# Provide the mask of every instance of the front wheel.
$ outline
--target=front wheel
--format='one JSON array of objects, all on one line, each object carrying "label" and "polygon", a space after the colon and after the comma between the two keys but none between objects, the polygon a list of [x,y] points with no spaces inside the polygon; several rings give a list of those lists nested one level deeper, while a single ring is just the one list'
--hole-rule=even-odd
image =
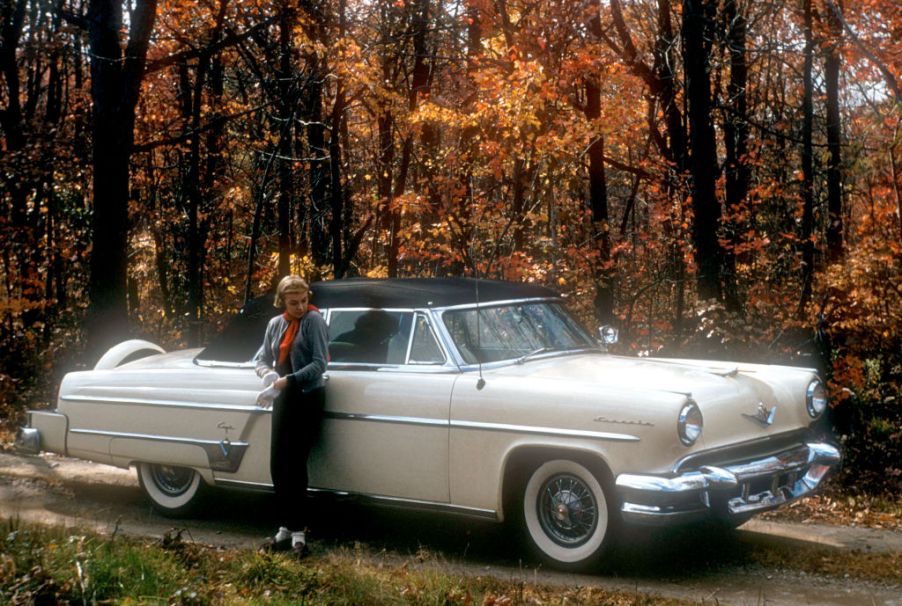
[{"label": "front wheel", "polygon": [[552,460],[537,466],[530,475],[523,490],[521,508],[523,525],[526,537],[532,547],[542,559],[557,568],[575,570],[588,568],[597,563],[612,539],[616,525],[604,488],[596,476],[584,466],[572,460]]},{"label": "front wheel", "polygon": [[203,496],[205,485],[199,474],[195,470],[183,467],[146,463],[139,463],[137,469],[140,486],[148,497],[155,510],[168,517],[182,517],[188,515],[196,510]]}]

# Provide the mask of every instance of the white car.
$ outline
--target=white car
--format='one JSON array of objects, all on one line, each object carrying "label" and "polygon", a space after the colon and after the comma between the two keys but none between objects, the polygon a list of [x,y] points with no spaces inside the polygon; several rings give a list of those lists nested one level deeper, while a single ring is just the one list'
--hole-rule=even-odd
[{"label": "white car", "polygon": [[[322,436],[310,460],[310,485],[318,491],[347,493],[381,501],[503,521],[517,525],[540,557],[559,568],[585,568],[596,562],[623,526],[634,524],[670,525],[715,516],[735,524],[813,491],[841,456],[823,436],[826,391],[813,370],[782,366],[669,359],[642,359],[611,355],[568,314],[558,294],[541,286],[469,279],[355,279],[312,284],[313,300],[329,323],[331,359],[327,369],[326,412]],[[147,341],[126,341],[108,351],[92,370],[66,374],[55,410],[29,410],[28,425],[19,432],[18,445],[25,452],[49,451],[122,467],[136,466],[140,483],[155,508],[170,516],[195,512],[207,485],[269,490],[270,410],[255,405],[262,387],[250,360],[261,343],[266,321],[278,312],[267,299],[248,306],[208,348],[167,353]],[[380,337],[363,344],[347,335],[368,323]]]}]

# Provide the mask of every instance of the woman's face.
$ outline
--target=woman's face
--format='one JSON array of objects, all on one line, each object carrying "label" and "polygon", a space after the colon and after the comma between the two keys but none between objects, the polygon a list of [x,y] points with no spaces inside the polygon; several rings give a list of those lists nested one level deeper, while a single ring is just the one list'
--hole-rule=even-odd
[{"label": "woman's face", "polygon": [[308,290],[303,292],[288,292],[284,294],[285,311],[291,318],[296,320],[301,318],[307,311],[309,299],[309,294]]}]

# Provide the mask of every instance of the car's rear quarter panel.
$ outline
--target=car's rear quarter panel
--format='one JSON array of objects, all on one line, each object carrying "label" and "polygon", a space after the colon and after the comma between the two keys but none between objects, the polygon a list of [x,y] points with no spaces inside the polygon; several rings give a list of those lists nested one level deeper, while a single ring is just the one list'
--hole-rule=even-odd
[{"label": "car's rear quarter panel", "polygon": [[122,466],[138,461],[176,464],[200,468],[210,467],[204,450],[191,441],[242,440],[252,419],[260,412],[253,404],[260,383],[251,369],[205,368],[175,360],[172,368],[148,367],[147,361],[110,370],[68,373],[61,387],[57,410],[68,418],[67,451],[69,455]]}]

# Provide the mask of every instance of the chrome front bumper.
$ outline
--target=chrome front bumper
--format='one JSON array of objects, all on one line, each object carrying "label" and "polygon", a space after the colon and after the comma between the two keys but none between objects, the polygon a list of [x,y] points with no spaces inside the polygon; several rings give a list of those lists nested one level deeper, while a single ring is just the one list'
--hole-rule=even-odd
[{"label": "chrome front bumper", "polygon": [[624,520],[630,523],[649,525],[666,525],[694,520],[714,515],[738,520],[751,514],[775,508],[812,492],[820,483],[829,470],[840,462],[841,456],[836,447],[823,443],[807,443],[758,459],[729,464],[722,467],[709,465],[672,477],[630,474],[620,474],[616,480],[617,491],[624,501],[621,509]]}]

